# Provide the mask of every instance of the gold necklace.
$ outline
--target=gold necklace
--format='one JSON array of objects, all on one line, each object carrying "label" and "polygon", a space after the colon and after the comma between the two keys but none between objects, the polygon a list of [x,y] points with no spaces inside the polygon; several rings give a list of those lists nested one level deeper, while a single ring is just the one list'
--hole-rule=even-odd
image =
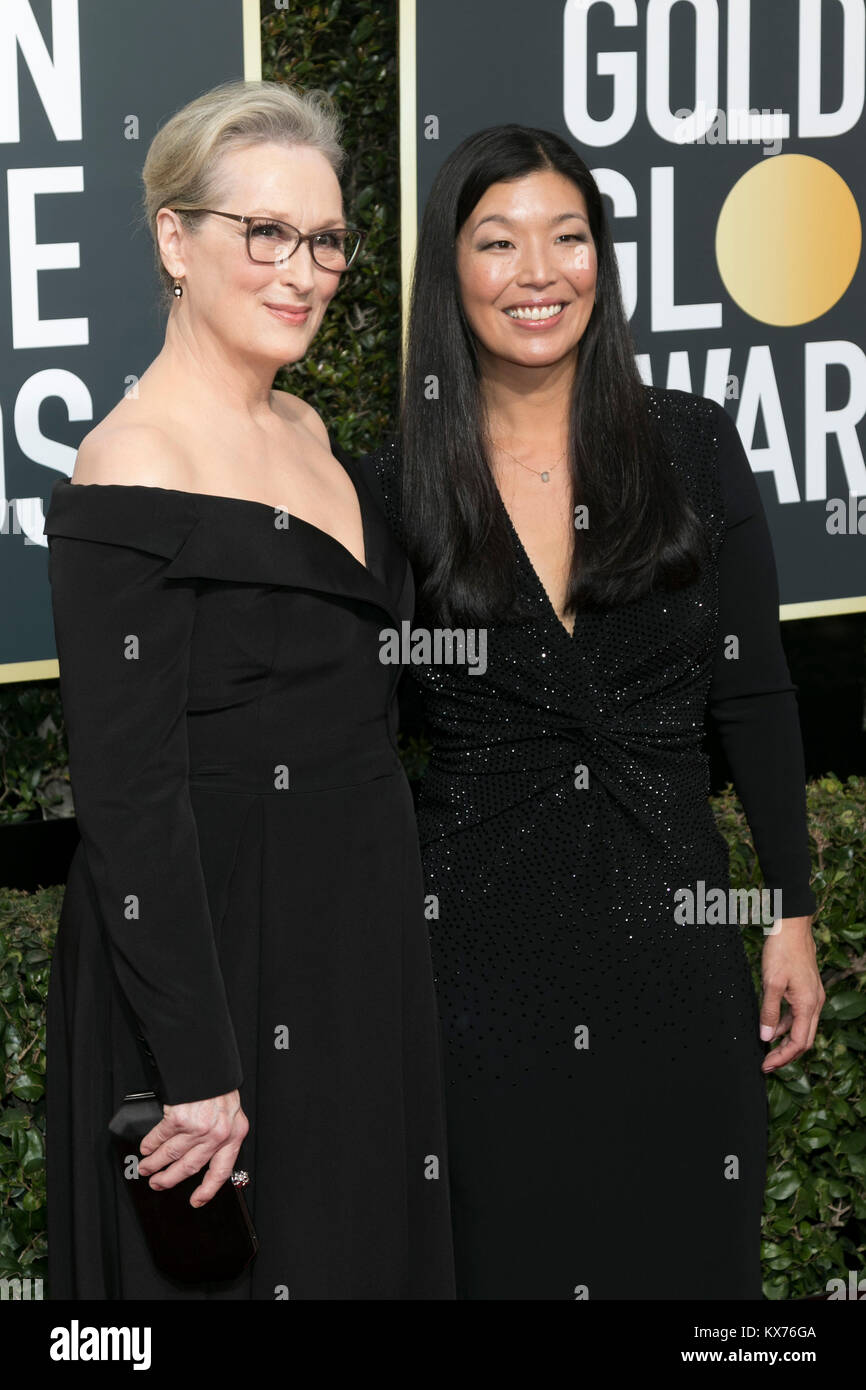
[{"label": "gold necklace", "polygon": [[552,467],[539,471],[526,464],[515,456],[508,450],[494,440],[488,435],[484,435],[488,442],[498,448],[522,467],[539,477],[542,482],[547,483],[550,479],[550,475],[565,457],[567,452],[567,448],[562,453]]}]

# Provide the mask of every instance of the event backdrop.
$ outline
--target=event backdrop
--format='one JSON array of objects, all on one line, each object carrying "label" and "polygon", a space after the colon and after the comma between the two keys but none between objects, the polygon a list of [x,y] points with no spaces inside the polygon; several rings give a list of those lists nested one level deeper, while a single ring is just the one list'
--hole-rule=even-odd
[{"label": "event backdrop", "polygon": [[[404,292],[408,284],[418,219],[439,164],[466,134],[494,123],[517,121],[557,130],[582,153],[607,196],[643,379],[713,396],[735,416],[759,483],[774,538],[784,618],[866,609],[866,466],[863,452],[866,379],[861,222],[866,174],[864,155],[865,0],[490,0],[400,0],[401,148]],[[140,215],[140,167],[152,133],[186,100],[225,79],[260,76],[259,0],[212,0],[206,5],[160,0],[0,0],[0,144],[5,216],[0,216],[0,571],[0,681],[56,676],[42,518],[54,479],[72,472],[76,443],[140,375],[163,341],[148,234]]]},{"label": "event backdrop", "polygon": [[140,214],[140,172],[148,145],[159,126],[189,99],[227,79],[260,77],[259,0],[209,0],[206,5],[175,0],[0,0],[0,151],[3,200],[0,233],[0,485],[4,520],[0,537],[0,680],[38,679],[57,675],[43,530],[44,514],[54,480],[72,472],[76,446],[90,424],[106,414],[157,354],[163,339],[149,234]]},{"label": "event backdrop", "polygon": [[400,12],[404,302],[420,214],[439,166],[464,137],[482,128],[512,122],[554,130],[578,149],[606,196],[641,374],[647,383],[689,390],[726,403],[748,452],[771,526],[785,618],[866,609],[866,383],[864,271],[861,262],[861,214],[866,202],[866,133],[864,127],[866,0],[517,0],[402,0]]}]

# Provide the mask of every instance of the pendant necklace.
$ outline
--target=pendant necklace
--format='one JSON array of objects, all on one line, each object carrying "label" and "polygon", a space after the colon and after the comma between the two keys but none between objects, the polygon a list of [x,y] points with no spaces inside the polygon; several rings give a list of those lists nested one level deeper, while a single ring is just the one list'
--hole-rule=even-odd
[{"label": "pendant necklace", "polygon": [[495,441],[488,435],[486,435],[488,442],[498,448],[519,465],[537,477],[544,483],[548,483],[552,472],[556,469],[565,457],[567,449],[562,452],[556,462],[550,467],[541,471],[533,468],[514,456],[511,452]]}]

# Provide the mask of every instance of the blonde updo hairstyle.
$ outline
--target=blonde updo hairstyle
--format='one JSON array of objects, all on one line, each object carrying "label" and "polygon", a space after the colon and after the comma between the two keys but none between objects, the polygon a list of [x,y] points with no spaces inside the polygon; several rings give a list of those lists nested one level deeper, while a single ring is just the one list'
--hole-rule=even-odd
[{"label": "blonde updo hairstyle", "polygon": [[345,161],[339,114],[329,94],[317,88],[302,94],[281,83],[266,81],[230,81],[202,94],[174,114],[158,131],[150,145],[142,170],[144,216],[151,234],[164,305],[169,309],[173,301],[173,278],[163,265],[157,237],[157,212],[166,206],[176,209],[183,225],[193,231],[204,215],[188,209],[211,205],[218,186],[219,163],[227,151],[264,142],[319,149],[339,177]]}]

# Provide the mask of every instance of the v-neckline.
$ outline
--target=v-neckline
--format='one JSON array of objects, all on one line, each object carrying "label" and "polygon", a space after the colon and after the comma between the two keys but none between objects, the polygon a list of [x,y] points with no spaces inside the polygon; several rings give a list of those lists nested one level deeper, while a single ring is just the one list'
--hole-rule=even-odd
[{"label": "v-neckline", "polygon": [[497,499],[519,550],[523,557],[547,608],[548,614],[564,637],[569,643],[573,642],[577,624],[577,618],[575,614],[575,626],[570,632],[560,618],[548,592],[537,571],[522,540],[499,490],[494,481]]}]

